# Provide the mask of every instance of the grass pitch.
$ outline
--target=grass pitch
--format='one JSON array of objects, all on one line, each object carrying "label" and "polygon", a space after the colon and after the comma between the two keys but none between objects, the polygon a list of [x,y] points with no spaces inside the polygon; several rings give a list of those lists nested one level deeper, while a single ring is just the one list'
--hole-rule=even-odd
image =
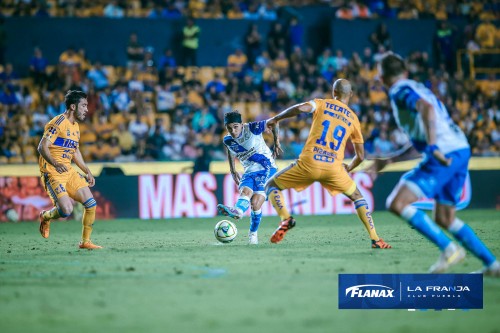
[{"label": "grass pitch", "polygon": [[[405,310],[338,310],[338,273],[424,273],[439,255],[437,249],[404,222],[384,212],[374,214],[378,233],[395,248],[388,250],[372,250],[365,231],[356,216],[337,216],[299,217],[297,226],[279,246],[267,242],[277,223],[277,218],[265,217],[259,231],[261,245],[247,246],[248,218],[238,223],[239,235],[233,243],[221,246],[213,237],[213,225],[222,218],[143,221],[132,220],[97,221],[94,226],[94,242],[107,248],[100,251],[78,250],[76,246],[80,235],[80,223],[75,221],[53,223],[49,240],[40,238],[36,223],[0,223],[0,331],[5,333],[16,332],[122,332],[387,332],[500,332],[500,279],[484,278],[484,310],[409,312]],[[500,255],[500,211],[470,210],[458,214],[470,224],[495,254]],[[452,272],[469,272],[481,268],[480,262],[469,254],[463,264],[453,268]]]}]

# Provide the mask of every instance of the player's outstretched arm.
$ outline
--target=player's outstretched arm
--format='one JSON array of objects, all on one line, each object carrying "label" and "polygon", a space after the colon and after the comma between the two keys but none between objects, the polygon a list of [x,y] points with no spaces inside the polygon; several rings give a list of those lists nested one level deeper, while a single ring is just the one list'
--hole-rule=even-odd
[{"label": "player's outstretched arm", "polygon": [[53,144],[52,143],[51,141],[44,137],[43,137],[40,142],[38,147],[37,150],[40,154],[45,160],[46,161],[55,168],[58,173],[62,173],[68,171],[66,166],[64,164],[56,162],[51,155],[49,147]]},{"label": "player's outstretched arm", "polygon": [[391,156],[385,156],[380,158],[376,158],[372,160],[373,162],[370,167],[369,167],[364,171],[371,175],[374,180],[376,178],[376,174],[383,170],[387,166],[394,163],[406,161],[415,159],[420,157],[421,155],[413,146],[411,143],[397,151]]},{"label": "player's outstretched arm", "polygon": [[236,185],[239,185],[240,183],[241,177],[237,171],[236,172],[235,163],[235,155],[234,157],[226,146],[226,151],[228,156],[228,160],[231,174]]},{"label": "player's outstretched arm", "polygon": [[95,184],[95,179],[92,174],[90,170],[85,163],[83,159],[83,157],[78,147],[77,147],[73,156],[73,160],[75,163],[86,175],[87,180],[89,184],[89,187],[93,187]]},{"label": "player's outstretched arm", "polygon": [[437,145],[436,132],[436,121],[434,109],[432,105],[423,99],[421,97],[416,103],[416,109],[421,115],[422,120],[426,131],[427,141],[427,145],[426,152],[433,155],[441,164],[448,166],[451,164],[451,159],[447,159],[442,152],[438,149]]},{"label": "player's outstretched arm", "polygon": [[271,130],[273,137],[274,144],[273,151],[273,158],[277,158],[279,156],[283,154],[283,150],[279,141],[279,126],[277,122],[275,126],[271,128]]},{"label": "player's outstretched arm", "polygon": [[350,172],[360,165],[363,162],[364,158],[364,152],[365,154],[364,148],[364,144],[362,143],[353,143],[354,149],[356,154],[349,165],[344,165],[346,169],[347,172]]},{"label": "player's outstretched arm", "polygon": [[277,115],[267,120],[266,125],[270,128],[272,129],[279,121],[296,116],[302,113],[309,113],[313,111],[313,106],[309,103],[305,102],[307,103],[302,103],[294,105],[288,108]]}]

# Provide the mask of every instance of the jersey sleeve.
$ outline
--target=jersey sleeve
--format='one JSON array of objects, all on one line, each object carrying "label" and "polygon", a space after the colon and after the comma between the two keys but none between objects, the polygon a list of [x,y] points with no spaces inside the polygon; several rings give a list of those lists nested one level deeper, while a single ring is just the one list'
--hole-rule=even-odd
[{"label": "jersey sleeve", "polygon": [[261,120],[263,121],[253,122],[249,123],[248,126],[251,133],[255,135],[259,135],[263,133],[265,131],[266,127],[266,122],[265,120]]},{"label": "jersey sleeve", "polygon": [[50,123],[46,125],[43,137],[44,138],[48,140],[53,144],[58,137],[61,132],[61,130],[60,126],[55,124],[56,123]]},{"label": "jersey sleeve", "polygon": [[364,139],[362,133],[360,123],[358,118],[356,118],[353,122],[353,131],[351,135],[351,139],[352,143],[362,144],[364,143]]},{"label": "jersey sleeve", "polygon": [[409,86],[403,86],[393,94],[392,97],[395,102],[400,108],[413,111],[416,111],[416,103],[421,97],[414,89]]},{"label": "jersey sleeve", "polygon": [[315,100],[311,100],[307,102],[306,103],[312,106],[312,111],[311,109],[310,113],[314,113],[317,108],[317,104]]}]

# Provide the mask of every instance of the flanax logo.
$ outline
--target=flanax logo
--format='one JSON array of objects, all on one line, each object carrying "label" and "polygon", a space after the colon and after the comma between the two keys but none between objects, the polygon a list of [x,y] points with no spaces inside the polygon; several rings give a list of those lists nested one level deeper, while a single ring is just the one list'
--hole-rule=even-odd
[{"label": "flanax logo", "polygon": [[375,298],[382,297],[382,298],[393,297],[394,289],[387,286],[382,285],[370,284],[364,285],[358,285],[350,287],[346,289],[346,296],[355,297],[371,297]]}]

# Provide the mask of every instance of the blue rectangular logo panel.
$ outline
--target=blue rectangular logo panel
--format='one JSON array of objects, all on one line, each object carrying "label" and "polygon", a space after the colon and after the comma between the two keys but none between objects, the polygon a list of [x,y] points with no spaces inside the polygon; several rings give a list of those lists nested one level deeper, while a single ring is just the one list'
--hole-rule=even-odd
[{"label": "blue rectangular logo panel", "polygon": [[483,309],[483,274],[339,274],[339,309],[434,309],[438,310],[445,309]]}]

